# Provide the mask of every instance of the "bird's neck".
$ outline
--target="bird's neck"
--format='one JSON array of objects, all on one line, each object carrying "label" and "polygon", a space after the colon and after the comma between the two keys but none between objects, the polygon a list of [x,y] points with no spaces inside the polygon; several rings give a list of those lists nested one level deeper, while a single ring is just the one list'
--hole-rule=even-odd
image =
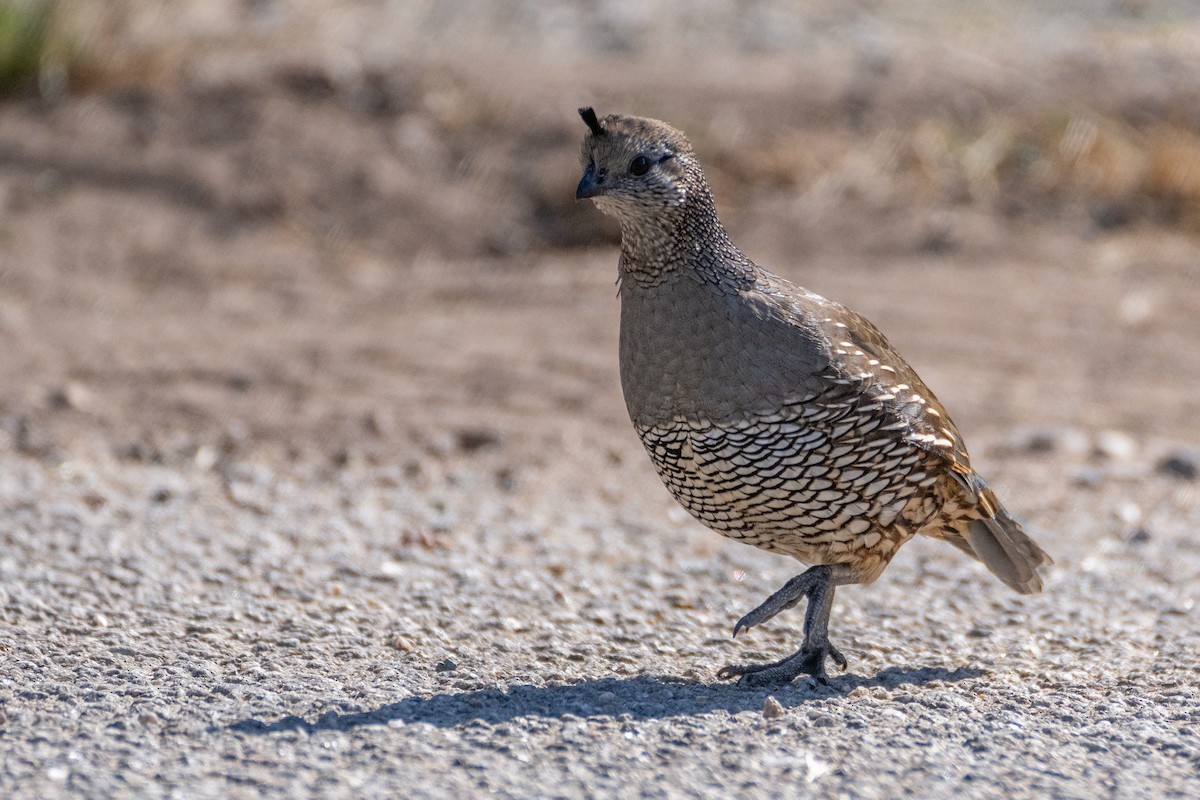
[{"label": "bird's neck", "polygon": [[692,195],[684,206],[661,214],[619,217],[622,231],[621,281],[651,287],[676,278],[688,277],[705,282],[722,283],[748,278],[753,266],[733,243],[719,221],[711,197],[706,192],[701,196]]}]

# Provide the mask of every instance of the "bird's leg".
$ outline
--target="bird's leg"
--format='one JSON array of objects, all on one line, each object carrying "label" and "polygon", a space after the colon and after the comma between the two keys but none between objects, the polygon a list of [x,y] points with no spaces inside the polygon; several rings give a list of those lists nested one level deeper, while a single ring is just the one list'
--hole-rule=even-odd
[{"label": "bird's leg", "polygon": [[807,598],[804,641],[802,648],[792,655],[779,661],[765,664],[729,665],[718,671],[718,679],[740,677],[742,683],[753,685],[780,684],[789,682],[801,674],[811,675],[821,680],[826,679],[825,660],[830,657],[843,670],[847,663],[843,655],[828,641],[828,624],[836,585],[853,582],[853,578],[848,568],[842,565],[813,567],[791,580],[759,606],[742,618],[735,626],[734,635],[769,620],[781,611],[794,606],[803,598]]},{"label": "bird's leg", "polygon": [[782,588],[774,593],[756,608],[741,618],[735,625],[733,634],[735,638],[742,632],[770,620],[780,612],[791,608],[798,604],[800,600],[810,596],[819,585],[828,582],[831,568],[827,566],[815,566],[788,581]]}]

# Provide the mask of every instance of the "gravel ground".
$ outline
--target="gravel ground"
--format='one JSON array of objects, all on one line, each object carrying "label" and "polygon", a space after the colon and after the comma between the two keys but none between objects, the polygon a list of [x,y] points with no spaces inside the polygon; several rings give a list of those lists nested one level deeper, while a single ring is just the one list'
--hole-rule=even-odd
[{"label": "gravel ground", "polygon": [[1039,497],[1035,529],[1058,561],[1042,597],[1018,598],[950,548],[911,543],[875,587],[840,592],[831,633],[852,664],[825,687],[806,681],[771,691],[715,683],[714,670],[729,659],[774,657],[796,644],[801,615],[793,613],[734,642],[727,635],[733,621],[796,570],[783,561],[718,539],[680,516],[628,447],[578,442],[607,455],[569,470],[529,467],[515,479],[504,471],[508,448],[467,439],[393,467],[349,462],[318,467],[214,460],[210,450],[157,465],[100,456],[57,463],[7,454],[0,461],[1,612],[0,791],[5,797],[222,797],[669,796],[917,796],[1194,797],[1199,788],[1196,592],[1200,561],[1197,485],[1134,462],[1081,462],[1064,482],[1063,456],[1021,455],[998,459],[997,479],[1009,497]]}]

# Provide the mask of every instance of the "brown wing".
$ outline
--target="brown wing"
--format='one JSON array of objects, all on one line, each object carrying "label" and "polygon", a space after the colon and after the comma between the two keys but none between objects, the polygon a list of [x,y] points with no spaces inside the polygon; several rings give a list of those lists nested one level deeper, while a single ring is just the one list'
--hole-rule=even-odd
[{"label": "brown wing", "polygon": [[906,438],[935,457],[963,490],[963,500],[973,501],[975,510],[964,519],[965,529],[954,533],[948,532],[942,538],[982,562],[1007,585],[1023,594],[1041,591],[1042,582],[1037,570],[1043,565],[1053,563],[1051,557],[1026,535],[1017,522],[1010,517],[986,482],[973,470],[962,436],[937,398],[874,325],[857,313],[826,300],[830,311],[822,321],[832,345],[844,360],[837,366],[847,377],[861,381],[866,391],[872,393],[897,420],[892,424],[909,426]]},{"label": "brown wing", "polygon": [[883,403],[886,412],[895,417],[897,424],[908,424],[907,437],[918,446],[941,459],[968,491],[975,494],[966,477],[974,474],[963,438],[942,404],[910,365],[898,354],[884,335],[868,319],[853,311],[826,299],[828,313],[822,321],[824,330],[838,358],[836,367],[846,377],[859,382],[867,392]]}]

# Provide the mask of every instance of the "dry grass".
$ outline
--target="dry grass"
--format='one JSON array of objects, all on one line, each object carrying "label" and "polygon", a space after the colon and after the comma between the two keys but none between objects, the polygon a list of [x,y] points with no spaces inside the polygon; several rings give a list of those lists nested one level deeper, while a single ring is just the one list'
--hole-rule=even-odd
[{"label": "dry grass", "polygon": [[834,191],[875,202],[917,197],[940,205],[976,204],[1011,215],[1023,208],[1043,209],[1082,203],[1101,228],[1146,221],[1200,233],[1200,133],[1161,121],[1139,130],[1115,118],[1089,114],[1067,114],[1044,108],[1028,118],[993,114],[969,129],[953,119],[927,118],[910,127],[875,131],[864,137],[831,136],[820,131],[791,131],[761,146],[721,152],[725,185],[741,190],[788,188],[803,193]]},{"label": "dry grass", "polygon": [[73,50],[69,38],[65,37],[59,24],[59,3],[55,0],[4,0],[0,5],[0,96],[9,96],[39,89],[44,92],[53,92],[55,84],[60,84],[68,68]]},{"label": "dry grass", "polygon": [[161,41],[155,28],[167,14],[166,4],[158,0],[0,0],[0,97],[38,95],[53,102],[68,94],[89,93],[122,86],[166,86],[177,74],[186,57],[186,49]]}]

